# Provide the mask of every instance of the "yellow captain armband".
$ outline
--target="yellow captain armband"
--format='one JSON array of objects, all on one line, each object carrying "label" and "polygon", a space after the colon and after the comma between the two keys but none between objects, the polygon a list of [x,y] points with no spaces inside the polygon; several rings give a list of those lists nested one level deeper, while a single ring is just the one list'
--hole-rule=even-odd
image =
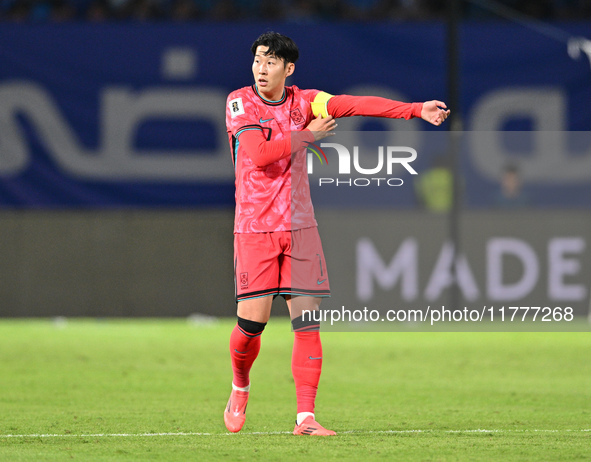
[{"label": "yellow captain armband", "polygon": [[325,92],[319,92],[316,96],[314,100],[311,104],[312,111],[315,117],[322,116],[320,117],[325,118],[329,116],[327,108],[328,100],[334,96]]}]

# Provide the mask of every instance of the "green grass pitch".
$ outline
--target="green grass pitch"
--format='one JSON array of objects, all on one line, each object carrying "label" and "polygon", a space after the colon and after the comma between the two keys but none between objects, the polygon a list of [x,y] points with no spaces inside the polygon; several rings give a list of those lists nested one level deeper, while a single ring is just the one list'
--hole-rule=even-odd
[{"label": "green grass pitch", "polygon": [[82,461],[295,460],[409,460],[432,461],[465,460],[587,460],[591,458],[591,335],[584,333],[323,333],[324,365],[316,412],[319,422],[340,434],[331,438],[296,437],[290,434],[295,416],[295,394],[290,368],[292,334],[285,318],[272,318],[262,338],[261,352],[251,374],[252,386],[246,424],[241,434],[227,434],[222,415],[230,389],[231,374],[228,341],[234,319],[200,326],[181,320],[71,320],[64,324],[43,320],[5,320],[0,323],[0,461]]}]

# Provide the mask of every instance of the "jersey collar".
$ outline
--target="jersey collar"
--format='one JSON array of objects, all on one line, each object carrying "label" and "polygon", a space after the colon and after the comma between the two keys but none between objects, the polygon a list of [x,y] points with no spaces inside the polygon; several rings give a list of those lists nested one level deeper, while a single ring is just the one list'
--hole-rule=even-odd
[{"label": "jersey collar", "polygon": [[256,84],[255,83],[252,87],[255,93],[265,104],[273,106],[277,106],[282,104],[286,101],[287,97],[287,93],[285,89],[285,88],[282,96],[280,100],[274,101],[268,100],[263,97],[258,91]]}]

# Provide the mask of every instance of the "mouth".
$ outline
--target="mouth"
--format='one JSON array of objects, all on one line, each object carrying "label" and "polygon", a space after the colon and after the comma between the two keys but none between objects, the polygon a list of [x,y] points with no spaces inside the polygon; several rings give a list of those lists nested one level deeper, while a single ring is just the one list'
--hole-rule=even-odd
[{"label": "mouth", "polygon": [[268,85],[268,81],[265,79],[258,79],[257,82],[258,86],[260,86],[264,87]]}]

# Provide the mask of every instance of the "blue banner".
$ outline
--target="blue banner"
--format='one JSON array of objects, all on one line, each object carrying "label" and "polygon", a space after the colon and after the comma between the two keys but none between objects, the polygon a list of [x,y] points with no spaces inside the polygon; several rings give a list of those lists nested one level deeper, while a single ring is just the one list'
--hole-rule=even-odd
[{"label": "blue banner", "polygon": [[[169,25],[115,24],[3,25],[0,31],[0,202],[1,208],[232,207],[234,194],[233,170],[225,126],[225,103],[228,92],[252,83],[250,45],[262,31],[269,29],[268,24]],[[525,188],[533,206],[591,206],[591,145],[560,133],[587,130],[591,127],[591,68],[588,54],[591,43],[577,37],[591,36],[590,24],[560,26],[574,38],[569,45],[515,24],[465,24],[461,30],[461,107],[451,109],[462,113],[465,131],[493,132],[511,130],[532,130],[530,149],[512,149],[499,136],[485,138],[486,146],[496,148],[492,153],[478,144],[463,147],[461,163],[466,206],[489,207],[498,188],[504,164],[519,163]],[[333,94],[375,94],[405,101],[446,100],[446,56],[444,23],[351,25],[325,24],[308,25],[276,24],[272,28],[294,38],[300,49],[300,59],[288,84],[320,89]],[[424,122],[353,118],[339,122],[339,129],[348,130],[434,130]],[[401,188],[395,205],[410,209],[419,203],[415,188]],[[415,166],[420,175],[434,164],[433,154],[421,157],[421,151]],[[556,156],[534,149],[540,144],[552,149]],[[557,133],[549,144],[543,133]]]}]

